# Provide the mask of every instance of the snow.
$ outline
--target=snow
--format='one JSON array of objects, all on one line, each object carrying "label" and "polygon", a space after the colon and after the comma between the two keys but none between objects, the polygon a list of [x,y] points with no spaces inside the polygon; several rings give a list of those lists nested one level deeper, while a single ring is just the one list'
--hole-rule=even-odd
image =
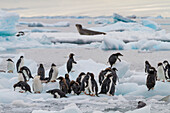
[{"label": "snow", "polygon": [[0,36],[10,36],[15,35],[16,31],[16,23],[17,23],[19,19],[19,15],[15,13],[7,12],[0,10]]},{"label": "snow", "polygon": [[70,25],[70,23],[68,22],[58,22],[53,24],[49,24],[41,22],[19,22],[20,25],[28,25],[28,27],[69,27]]},{"label": "snow", "polygon": [[128,113],[150,113],[150,108],[152,107],[148,106],[145,106],[145,107],[132,111],[125,112]]}]

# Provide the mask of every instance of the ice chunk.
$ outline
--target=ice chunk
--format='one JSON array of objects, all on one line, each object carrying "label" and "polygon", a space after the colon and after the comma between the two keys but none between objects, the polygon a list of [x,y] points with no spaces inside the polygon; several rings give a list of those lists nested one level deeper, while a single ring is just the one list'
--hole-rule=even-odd
[{"label": "ice chunk", "polygon": [[161,30],[160,26],[155,22],[152,22],[154,21],[143,19],[145,20],[141,20],[141,24],[147,27],[151,28],[155,30]]},{"label": "ice chunk", "polygon": [[10,36],[15,35],[16,31],[16,23],[17,23],[19,19],[19,15],[15,13],[8,12],[2,11],[0,9],[0,36]]},{"label": "ice chunk", "polygon": [[124,112],[127,113],[150,113],[151,106],[149,104],[148,106],[138,109],[132,111]]},{"label": "ice chunk", "polygon": [[113,16],[114,21],[115,23],[119,21],[127,23],[132,22],[136,22],[128,18],[126,18],[118,14],[114,13]]}]

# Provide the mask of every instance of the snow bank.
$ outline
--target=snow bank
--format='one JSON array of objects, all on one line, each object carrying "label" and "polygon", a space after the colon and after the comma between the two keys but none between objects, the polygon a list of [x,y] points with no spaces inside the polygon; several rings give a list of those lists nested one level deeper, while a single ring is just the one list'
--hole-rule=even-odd
[{"label": "snow bank", "polygon": [[69,27],[70,26],[70,22],[58,22],[53,24],[49,24],[41,22],[19,22],[20,25],[28,25],[28,27]]},{"label": "snow bank", "polygon": [[151,106],[149,105],[150,106],[146,106],[142,108],[131,111],[125,112],[126,113],[150,113]]},{"label": "snow bank", "polygon": [[16,31],[16,23],[17,23],[19,19],[19,15],[15,13],[8,12],[2,11],[0,9],[0,36],[10,36],[15,35]]},{"label": "snow bank", "polygon": [[94,20],[94,23],[97,24],[111,24],[112,22],[111,23],[108,19],[104,18],[98,18]]},{"label": "snow bank", "polygon": [[160,26],[155,22],[154,22],[150,20],[143,19],[142,21],[141,19],[141,24],[147,27],[151,28],[155,30],[161,30]]},{"label": "snow bank", "polygon": [[31,113],[82,113],[82,112],[77,106],[75,103],[71,103],[73,104],[69,104],[68,106],[65,106],[63,110],[57,111],[53,111],[39,110],[35,110]]},{"label": "snow bank", "polygon": [[120,21],[123,22],[127,23],[132,22],[136,22],[128,18],[126,18],[118,14],[114,13],[113,16],[114,21],[115,23]]}]

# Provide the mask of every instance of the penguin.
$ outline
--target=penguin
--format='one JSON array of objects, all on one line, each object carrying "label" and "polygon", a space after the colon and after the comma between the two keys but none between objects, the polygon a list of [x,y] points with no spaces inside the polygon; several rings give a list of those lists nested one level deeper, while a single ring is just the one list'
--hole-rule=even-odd
[{"label": "penguin", "polygon": [[27,81],[29,81],[30,78],[34,79],[33,78],[31,72],[29,68],[25,66],[24,66],[20,68],[21,69],[19,70],[23,72],[25,76]]},{"label": "penguin", "polygon": [[83,78],[87,75],[83,72],[81,72],[78,77],[77,76],[76,82],[78,82],[81,87],[81,84],[83,80]]},{"label": "penguin", "polygon": [[52,89],[54,90],[50,90],[45,93],[51,93],[54,97],[55,98],[61,98],[66,97],[67,99],[67,97],[64,92],[59,89]]},{"label": "penguin", "polygon": [[138,101],[138,106],[137,107],[138,109],[146,106],[146,105],[147,104],[142,101]]},{"label": "penguin", "polygon": [[27,80],[25,74],[21,71],[19,71],[18,74],[18,81],[22,81],[27,82]]},{"label": "penguin", "polygon": [[107,69],[101,71],[99,74],[99,81],[100,87],[101,85],[106,77],[106,75],[105,77],[106,73],[110,72],[111,70],[110,66],[109,68],[105,68]]},{"label": "penguin", "polygon": [[23,31],[19,31],[16,35],[17,37],[25,35],[24,34],[24,32]]},{"label": "penguin", "polygon": [[16,64],[17,72],[19,72],[21,67],[23,67],[24,63],[24,57],[22,56],[21,55]]},{"label": "penguin", "polygon": [[105,80],[104,80],[102,84],[100,93],[98,94],[106,94],[110,96],[114,96],[115,90],[115,84],[113,80],[113,75],[111,74],[109,74]]},{"label": "penguin", "polygon": [[166,60],[162,63],[164,64],[164,68],[166,76],[166,78],[170,80],[170,65],[168,61]]},{"label": "penguin", "polygon": [[7,65],[7,72],[9,73],[13,73],[15,68],[14,61],[13,63],[12,59],[8,58],[10,59],[5,60],[8,62]]},{"label": "penguin", "polygon": [[151,67],[150,63],[147,61],[145,61],[145,73],[149,73],[149,70]]},{"label": "penguin", "polygon": [[60,76],[60,77],[56,79],[61,81],[59,81],[60,89],[60,90],[64,92],[66,94],[67,94],[69,89],[66,82],[65,78]]},{"label": "penguin", "polygon": [[112,64],[115,64],[117,60],[118,59],[121,63],[121,59],[120,61],[119,56],[124,56],[120,53],[114,53],[116,54],[112,54],[109,58],[108,61],[111,67],[114,65]]},{"label": "penguin", "polygon": [[119,71],[115,68],[112,68],[111,70],[112,74],[111,72],[113,83],[116,85],[117,80],[118,82],[118,77],[116,71]]},{"label": "penguin", "polygon": [[158,81],[160,81],[165,82],[166,78],[165,80],[165,71],[162,63],[158,63],[157,72],[157,77]]},{"label": "penguin", "polygon": [[72,53],[70,53],[69,58],[67,62],[67,72],[69,73],[72,69],[73,63],[76,64],[77,64],[76,60],[75,62],[73,56],[75,55]]},{"label": "penguin", "polygon": [[70,87],[71,89],[74,93],[75,94],[79,95],[81,93],[80,88],[80,87],[79,83],[74,81],[73,79],[70,83]]},{"label": "penguin", "polygon": [[58,69],[54,63],[52,63],[51,68],[49,72],[49,75],[48,82],[56,82],[56,81],[58,74]]},{"label": "penguin", "polygon": [[37,75],[41,76],[40,77],[40,80],[44,80],[45,78],[45,70],[42,63],[41,65],[40,63],[39,69],[38,67]]},{"label": "penguin", "polygon": [[71,93],[70,83],[70,79],[68,74],[65,74],[65,78],[68,88],[68,93]]},{"label": "penguin", "polygon": [[[85,93],[86,95],[88,90],[89,91],[88,87],[88,83],[89,75],[86,74],[83,79],[81,83],[80,91]],[[90,95],[89,93],[88,95]]]},{"label": "penguin", "polygon": [[32,88],[33,88],[34,93],[41,93],[43,90],[43,85],[41,83],[40,76],[36,75],[33,80]]},{"label": "penguin", "polygon": [[90,96],[95,96],[95,94],[98,98],[98,88],[97,83],[94,78],[94,74],[89,72],[87,74],[89,77],[88,81],[88,85],[89,93],[91,93]]},{"label": "penguin", "polygon": [[[30,85],[29,87],[29,83],[28,85],[27,83],[23,81],[19,81],[19,82],[13,85],[14,90],[15,92],[15,88],[18,87],[19,87],[26,92],[28,91],[28,92],[32,93],[31,90]],[[22,91],[19,92],[24,93]]]},{"label": "penguin", "polygon": [[155,68],[151,67],[148,71],[148,77],[147,75],[146,85],[148,89],[148,91],[151,89],[153,89],[155,85],[156,81],[156,74],[155,76],[156,72],[155,74]]}]

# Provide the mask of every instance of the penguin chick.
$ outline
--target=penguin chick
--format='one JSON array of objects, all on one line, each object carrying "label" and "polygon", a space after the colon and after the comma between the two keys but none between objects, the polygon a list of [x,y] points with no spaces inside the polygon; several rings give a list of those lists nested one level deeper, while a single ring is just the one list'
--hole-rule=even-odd
[{"label": "penguin chick", "polygon": [[81,93],[80,88],[80,87],[79,83],[74,81],[73,79],[70,83],[70,87],[71,89],[74,93],[75,94],[79,95]]},{"label": "penguin chick", "polygon": [[56,79],[59,80],[60,90],[64,92],[66,94],[67,94],[69,89],[66,82],[65,78],[64,78],[60,76],[60,77]]},{"label": "penguin chick", "polygon": [[68,93],[71,93],[70,83],[70,79],[68,74],[65,74],[65,78],[68,88]]}]

